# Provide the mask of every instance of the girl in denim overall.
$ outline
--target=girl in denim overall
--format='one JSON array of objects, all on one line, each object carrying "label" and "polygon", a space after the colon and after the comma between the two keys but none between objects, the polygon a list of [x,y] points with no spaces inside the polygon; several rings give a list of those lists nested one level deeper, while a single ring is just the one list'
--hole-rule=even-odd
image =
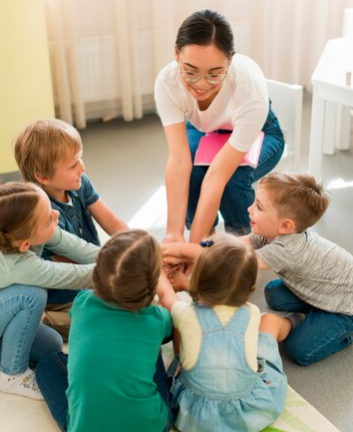
[{"label": "girl in denim overall", "polygon": [[[226,234],[216,234],[200,244],[204,247],[195,262],[189,286],[189,292],[194,301],[190,304],[179,300],[167,281],[159,287],[159,293],[162,304],[171,310],[174,325],[181,335],[180,352],[180,362],[177,356],[169,370],[173,378],[172,390],[172,407],[179,410],[175,423],[178,429],[183,432],[258,432],[268,426],[283,412],[285,401],[287,383],[278,349],[277,341],[285,340],[293,325],[289,319],[267,314],[261,316],[258,308],[247,301],[255,287],[257,272],[257,259],[251,247],[240,242],[236,237]],[[196,248],[191,244],[184,244],[183,248]],[[181,372],[176,374],[181,364]],[[172,276],[173,282],[178,278]]]}]

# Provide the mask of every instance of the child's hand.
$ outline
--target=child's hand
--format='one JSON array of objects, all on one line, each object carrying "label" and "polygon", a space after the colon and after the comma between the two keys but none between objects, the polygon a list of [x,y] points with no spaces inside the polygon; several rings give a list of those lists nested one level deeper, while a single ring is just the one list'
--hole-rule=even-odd
[{"label": "child's hand", "polygon": [[162,243],[161,246],[163,257],[163,259],[165,263],[174,265],[178,264],[187,260],[189,260],[189,258],[185,256],[183,252],[183,248],[185,247],[185,243],[179,242],[175,242],[173,243]]},{"label": "child's hand", "polygon": [[190,286],[190,281],[188,277],[182,271],[178,270],[175,271],[171,273],[169,273],[168,278],[173,287],[176,292],[181,291],[188,291]]},{"label": "child's hand", "polygon": [[170,311],[172,308],[174,303],[175,303],[179,300],[167,276],[163,269],[162,271],[159,278],[159,279],[156,292],[158,295],[160,300],[160,304],[166,308]]}]

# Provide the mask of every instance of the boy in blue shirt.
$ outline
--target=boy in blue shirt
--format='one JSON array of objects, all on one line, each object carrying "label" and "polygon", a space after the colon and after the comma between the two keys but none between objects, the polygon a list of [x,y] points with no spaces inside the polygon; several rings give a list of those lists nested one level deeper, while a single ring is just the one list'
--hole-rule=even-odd
[{"label": "boy in blue shirt", "polygon": [[[64,230],[76,235],[93,244],[100,245],[99,237],[93,219],[97,222],[108,235],[128,229],[126,223],[110,209],[100,197],[88,177],[85,173],[86,169],[82,159],[82,142],[78,131],[70,125],[58,119],[43,119],[35,122],[26,127],[17,138],[15,144],[15,157],[23,179],[41,186],[50,198],[52,208],[60,212],[59,226]],[[61,306],[72,301],[79,291],[65,290],[48,290],[48,305],[62,305],[55,307],[50,307],[51,310],[66,310],[68,306]],[[66,261],[65,258],[54,255],[48,250],[44,250],[42,258],[56,261]]]}]

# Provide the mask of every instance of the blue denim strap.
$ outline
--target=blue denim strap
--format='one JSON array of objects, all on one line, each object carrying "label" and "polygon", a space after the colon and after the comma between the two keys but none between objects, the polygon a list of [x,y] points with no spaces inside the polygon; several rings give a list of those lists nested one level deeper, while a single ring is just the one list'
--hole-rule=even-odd
[{"label": "blue denim strap", "polygon": [[195,304],[194,309],[199,322],[203,333],[209,333],[222,330],[223,327],[213,308],[202,305]]},{"label": "blue denim strap", "polygon": [[244,334],[248,326],[250,319],[251,315],[250,310],[249,308],[245,306],[241,306],[234,314],[227,323],[225,327],[227,330],[238,333],[239,334]]}]

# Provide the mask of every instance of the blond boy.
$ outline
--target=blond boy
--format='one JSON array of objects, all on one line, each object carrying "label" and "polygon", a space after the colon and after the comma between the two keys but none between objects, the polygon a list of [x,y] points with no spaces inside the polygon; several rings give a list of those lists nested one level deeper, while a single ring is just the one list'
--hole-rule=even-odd
[{"label": "blond boy", "polygon": [[299,312],[305,314],[305,319],[300,320],[284,342],[285,350],[290,357],[301,365],[309,365],[343,349],[353,343],[353,256],[343,249],[308,229],[320,219],[329,205],[328,195],[312,176],[304,174],[272,173],[260,180],[254,204],[249,208],[251,234],[241,238],[253,246],[257,254],[260,269],[272,269],[280,278],[269,283],[265,288],[265,297],[270,308],[280,311]]},{"label": "blond boy", "polygon": [[[15,157],[24,181],[33,182],[40,186],[49,196],[52,208],[60,212],[59,227],[91,243],[99,245],[100,243],[94,220],[110,235],[126,229],[127,225],[109,208],[98,194],[88,177],[85,173],[86,169],[82,159],[82,144],[80,136],[76,129],[63,121],[56,119],[43,119],[35,122],[26,127],[16,139],[14,147]],[[68,291],[53,290],[48,292],[48,304],[60,304],[72,301],[77,292],[72,290]],[[62,260],[59,256],[52,256],[48,250],[44,250],[43,259]]]}]

